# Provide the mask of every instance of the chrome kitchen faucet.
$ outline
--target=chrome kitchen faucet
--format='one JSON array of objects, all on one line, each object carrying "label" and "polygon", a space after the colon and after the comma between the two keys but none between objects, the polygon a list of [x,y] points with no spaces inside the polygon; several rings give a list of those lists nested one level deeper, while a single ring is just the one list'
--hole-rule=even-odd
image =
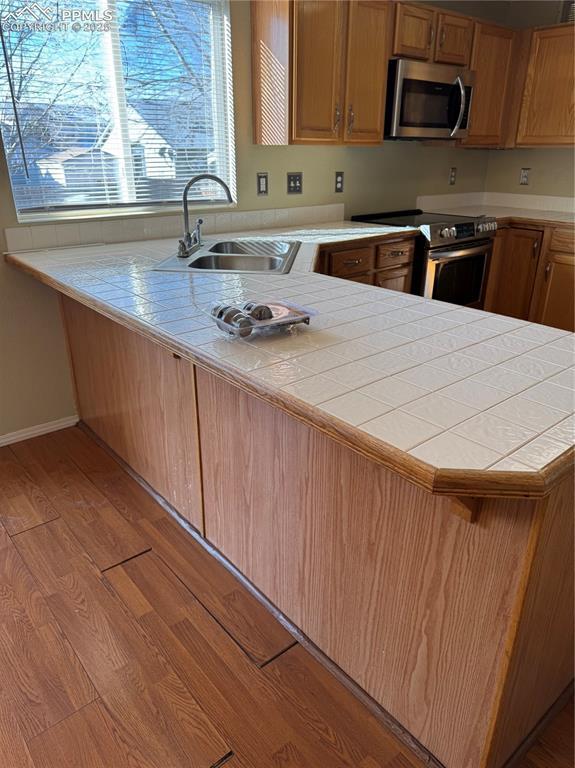
[{"label": "chrome kitchen faucet", "polygon": [[206,173],[197,175],[191,178],[187,183],[184,188],[182,200],[183,207],[184,229],[184,238],[179,240],[178,253],[178,257],[185,258],[197,251],[202,244],[201,233],[201,226],[203,222],[202,218],[197,219],[193,234],[190,231],[188,205],[188,193],[191,187],[196,183],[203,180],[210,180],[219,184],[223,189],[227,198],[227,202],[233,203],[232,196],[228,186],[222,179],[215,175]]}]

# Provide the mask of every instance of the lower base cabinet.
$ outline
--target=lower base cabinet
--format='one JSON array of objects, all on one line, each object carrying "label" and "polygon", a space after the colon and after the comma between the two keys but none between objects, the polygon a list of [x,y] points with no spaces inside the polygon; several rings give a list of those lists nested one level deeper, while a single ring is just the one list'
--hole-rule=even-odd
[{"label": "lower base cabinet", "polygon": [[484,308],[488,311],[535,322],[569,331],[575,331],[575,230],[562,226],[540,229],[513,227],[499,229],[494,242]]},{"label": "lower base cabinet", "polygon": [[411,292],[415,243],[414,238],[396,240],[386,239],[372,244],[351,246],[348,242],[345,247],[322,249],[319,259],[320,269],[323,273],[360,283],[402,292]]},{"label": "lower base cabinet", "polygon": [[574,285],[575,281],[575,258],[572,254],[550,253],[545,258],[541,290],[536,311],[536,319],[540,323],[566,330],[573,331],[575,319]]},{"label": "lower base cabinet", "polygon": [[543,236],[543,231],[511,227],[498,235],[501,248],[495,249],[492,267],[492,279],[496,282],[489,305],[484,306],[489,311],[525,320],[528,318]]},{"label": "lower base cabinet", "polygon": [[530,320],[569,331],[575,331],[575,231],[561,228],[546,229],[542,253],[535,282],[534,293],[529,316]]}]

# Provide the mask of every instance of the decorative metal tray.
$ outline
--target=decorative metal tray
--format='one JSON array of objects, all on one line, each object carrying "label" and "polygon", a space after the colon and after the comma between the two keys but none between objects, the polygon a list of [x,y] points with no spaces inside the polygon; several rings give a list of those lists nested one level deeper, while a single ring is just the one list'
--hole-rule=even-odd
[{"label": "decorative metal tray", "polygon": [[249,301],[240,306],[221,303],[216,304],[211,308],[210,313],[219,328],[230,337],[246,338],[256,333],[268,333],[291,327],[301,323],[309,324],[311,317],[318,313],[314,310],[299,306],[290,302],[273,302],[261,303],[254,301]]}]

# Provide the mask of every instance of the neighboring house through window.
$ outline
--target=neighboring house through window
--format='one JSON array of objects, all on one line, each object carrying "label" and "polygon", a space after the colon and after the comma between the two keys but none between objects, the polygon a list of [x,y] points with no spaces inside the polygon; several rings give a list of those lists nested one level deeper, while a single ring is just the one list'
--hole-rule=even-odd
[{"label": "neighboring house through window", "polygon": [[[24,217],[42,211],[170,203],[180,199],[183,187],[191,175],[208,171],[224,178],[235,197],[235,173],[229,8],[227,0],[62,0],[52,7],[13,0],[0,0],[0,17],[3,50],[0,59],[0,128],[18,214]],[[220,189],[207,182],[194,191],[207,200],[222,198]],[[83,15],[77,30],[65,20],[80,11]]]}]

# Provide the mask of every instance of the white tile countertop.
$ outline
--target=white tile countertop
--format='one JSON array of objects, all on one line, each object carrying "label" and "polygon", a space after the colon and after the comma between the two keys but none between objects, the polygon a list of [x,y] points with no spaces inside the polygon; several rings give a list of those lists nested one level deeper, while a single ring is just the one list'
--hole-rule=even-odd
[{"label": "white tile countertop", "polygon": [[429,206],[429,212],[473,217],[478,216],[484,216],[493,217],[499,220],[509,219],[547,222],[571,225],[575,224],[575,213],[567,211],[563,211],[521,208],[493,204],[483,205],[452,206],[437,204]]},{"label": "white tile countertop", "polygon": [[[155,272],[152,267],[176,251],[174,239],[12,253],[8,261],[75,299],[159,341],[201,365],[220,371],[280,406],[285,402],[294,413],[300,407],[323,423],[327,419],[347,430],[347,443],[370,437],[385,455],[390,446],[434,468],[534,473],[540,471],[575,444],[575,335],[549,327],[313,273],[318,244],[405,233],[411,231],[343,222],[281,230],[212,236],[208,240],[261,236],[298,239],[303,243],[289,275]],[[250,300],[285,299],[318,311],[309,326],[290,333],[243,340],[227,340],[207,312],[215,301],[238,303]]]}]

